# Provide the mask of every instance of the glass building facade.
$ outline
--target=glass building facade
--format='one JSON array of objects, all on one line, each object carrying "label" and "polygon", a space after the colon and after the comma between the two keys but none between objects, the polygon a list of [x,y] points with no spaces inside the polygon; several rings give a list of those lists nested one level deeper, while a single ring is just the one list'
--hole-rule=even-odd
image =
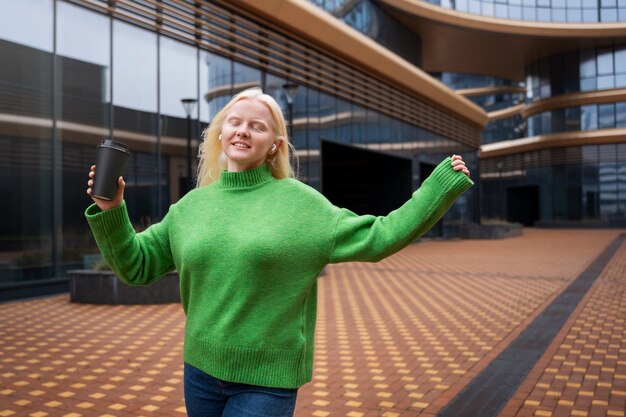
[{"label": "glass building facade", "polygon": [[605,23],[610,22],[626,21],[626,1],[622,0],[425,0],[428,2],[449,9],[483,16],[507,19],[551,22],[560,23],[601,22]]},{"label": "glass building facade", "polygon": [[[125,196],[131,220],[138,231],[159,220],[185,191],[189,162],[194,170],[200,134],[220,108],[237,92],[253,86],[261,87],[289,111],[285,83],[294,81],[299,85],[293,98],[292,135],[299,159],[299,178],[326,194],[340,175],[322,162],[342,153],[341,146],[348,146],[360,161],[381,161],[382,167],[407,166],[403,199],[419,185],[438,161],[453,152],[463,152],[471,169],[476,169],[476,148],[460,142],[417,120],[411,113],[394,114],[377,100],[369,100],[355,85],[362,80],[364,91],[378,83],[354,68],[342,70],[343,62],[210,2],[197,5],[172,1],[142,2],[133,8],[133,18],[125,18],[130,12],[107,11],[108,3],[54,0],[4,0],[0,7],[0,183],[5,200],[0,217],[0,293],[25,290],[24,294],[67,289],[66,271],[86,266],[97,250],[82,212],[92,202],[85,192],[89,167],[95,161],[96,145],[105,137],[129,144],[131,156],[124,173],[127,186]],[[432,234],[454,235],[460,224],[473,220],[477,198],[472,191],[463,196]],[[218,45],[240,36],[249,36],[254,32],[275,45],[285,45],[287,52],[261,44],[263,55],[241,40],[229,48]],[[335,193],[337,204],[383,214],[392,208],[360,204]],[[336,71],[351,71],[344,88],[339,80],[327,83],[319,74],[332,66]],[[212,40],[208,45],[199,37],[193,40],[193,19],[199,17],[213,25],[201,35]],[[302,52],[318,63],[299,70],[287,55]],[[187,97],[198,102],[189,118],[180,102]],[[388,96],[413,102],[399,91]],[[442,113],[439,117],[447,127],[451,121]],[[367,181],[359,185],[369,190]],[[192,153],[187,151],[190,137]]]},{"label": "glass building facade", "polygon": [[[524,70],[525,78],[518,80],[496,78],[490,75],[439,71],[431,75],[484,109],[491,116],[481,135],[480,172],[480,217],[483,222],[517,221],[526,225],[613,226],[626,226],[626,167],[626,147],[624,143],[626,118],[626,39],[617,37],[609,45],[592,47],[586,41],[545,57],[541,50],[533,51],[540,57],[529,62]],[[495,18],[549,23],[605,23],[626,22],[626,0],[422,0],[428,3],[453,11]],[[353,10],[372,9],[368,14],[389,13],[389,17],[404,13],[382,0],[374,3],[369,0],[349,1],[311,0],[316,4],[350,24],[350,20],[344,18]],[[523,150],[528,141],[552,143],[537,150]],[[354,28],[376,40],[367,27],[351,24]],[[422,62],[422,59],[414,59],[400,51],[402,57],[411,62]],[[442,43],[437,45],[439,51],[446,50]],[[488,153],[488,149],[498,149],[496,153]],[[512,38],[523,36],[517,31]],[[412,24],[420,25],[417,18]],[[519,47],[512,41],[512,48]]]}]

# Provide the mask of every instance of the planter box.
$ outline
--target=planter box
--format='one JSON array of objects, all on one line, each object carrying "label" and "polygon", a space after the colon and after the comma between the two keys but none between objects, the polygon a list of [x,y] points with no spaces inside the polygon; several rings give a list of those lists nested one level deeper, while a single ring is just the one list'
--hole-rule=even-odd
[{"label": "planter box", "polygon": [[70,289],[70,301],[79,303],[102,304],[120,304],[124,305],[139,304],[149,304],[180,303],[179,277],[176,272],[165,275],[153,284],[145,286],[129,286],[118,279],[115,274],[109,271],[79,270],[69,270],[68,274]]},{"label": "planter box", "polygon": [[472,224],[462,225],[460,230],[461,238],[474,239],[502,239],[511,237],[522,236],[523,232],[523,226],[520,224],[513,223],[509,224],[504,224],[486,225]]}]

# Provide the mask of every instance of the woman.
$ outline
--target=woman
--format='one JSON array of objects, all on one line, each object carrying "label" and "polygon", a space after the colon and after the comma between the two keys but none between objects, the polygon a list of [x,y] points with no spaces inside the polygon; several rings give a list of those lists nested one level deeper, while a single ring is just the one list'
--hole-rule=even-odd
[{"label": "woman", "polygon": [[[295,179],[289,163],[289,145],[283,114],[274,99],[256,88],[238,93],[215,117],[204,135],[198,171],[198,186],[170,208],[163,220],[141,233],[135,233],[129,220],[123,198],[124,182],[120,176],[118,192],[112,202],[93,198],[94,204],[86,210],[86,216],[103,256],[120,279],[131,285],[148,285],[175,268],[180,276],[181,301],[186,317],[184,352],[184,384],[186,405],[189,417],[230,416],[293,416],[298,388],[312,379],[313,351],[317,295],[317,276],[327,264],[351,261],[378,261],[400,250],[428,230],[472,183],[462,157],[454,156],[443,161],[408,202],[385,217],[361,216],[333,205],[318,192]],[[96,167],[92,166],[87,192],[90,196]]]}]

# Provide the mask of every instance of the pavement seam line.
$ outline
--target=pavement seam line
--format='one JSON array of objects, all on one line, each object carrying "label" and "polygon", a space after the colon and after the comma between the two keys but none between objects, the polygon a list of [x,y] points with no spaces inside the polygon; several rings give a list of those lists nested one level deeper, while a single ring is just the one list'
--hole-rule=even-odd
[{"label": "pavement seam line", "polygon": [[490,363],[458,394],[438,413],[436,417],[496,417],[509,400],[544,353],[578,305],[609,263],[626,238],[626,234],[621,234],[610,243],[601,254],[548,305],[520,334],[517,338]]}]

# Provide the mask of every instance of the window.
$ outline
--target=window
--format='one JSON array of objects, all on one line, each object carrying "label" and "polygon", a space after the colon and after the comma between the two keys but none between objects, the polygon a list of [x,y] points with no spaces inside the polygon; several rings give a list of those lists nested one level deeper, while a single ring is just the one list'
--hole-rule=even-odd
[{"label": "window", "polygon": [[604,104],[598,105],[598,126],[600,129],[607,128],[611,128],[615,127],[615,107],[613,103],[608,104]]},{"label": "window", "polygon": [[620,128],[626,127],[626,102],[615,103],[616,111],[616,127],[622,127]]},{"label": "window", "polygon": [[613,52],[612,48],[602,48],[598,50],[597,63],[597,74],[609,74],[613,73]]},{"label": "window", "polygon": [[3,0],[0,16],[0,39],[2,39],[36,48],[48,52],[52,52],[53,48],[53,0]]},{"label": "window", "polygon": [[581,106],[581,130],[596,130],[598,125],[597,116],[597,107],[598,106],[594,105]]}]

